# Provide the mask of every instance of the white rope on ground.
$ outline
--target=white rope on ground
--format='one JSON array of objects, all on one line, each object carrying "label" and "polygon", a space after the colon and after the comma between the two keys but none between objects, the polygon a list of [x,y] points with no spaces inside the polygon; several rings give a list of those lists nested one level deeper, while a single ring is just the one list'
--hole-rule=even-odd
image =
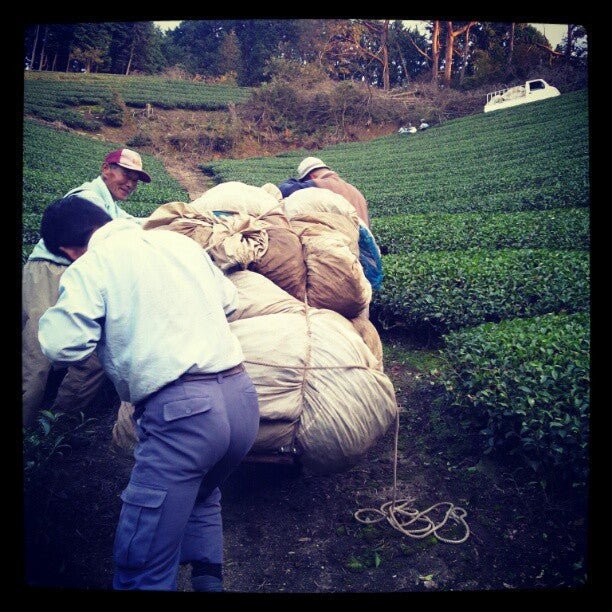
[{"label": "white rope on ground", "polygon": [[[399,425],[399,409],[397,411],[395,429],[393,479],[393,499],[385,503],[379,508],[367,508],[361,509],[354,513],[355,520],[363,524],[374,524],[386,519],[392,527],[408,537],[415,539],[422,539],[432,535],[439,541],[450,544],[460,544],[466,541],[471,533],[465,518],[467,514],[466,510],[449,502],[439,502],[424,510],[420,511],[410,505],[416,500],[412,498],[397,499],[397,476]],[[438,533],[450,520],[463,527],[465,532],[461,538],[457,539],[446,538]],[[437,522],[430,517],[429,513],[436,508],[447,506],[443,519]],[[375,514],[374,518],[362,517],[365,513]]]}]

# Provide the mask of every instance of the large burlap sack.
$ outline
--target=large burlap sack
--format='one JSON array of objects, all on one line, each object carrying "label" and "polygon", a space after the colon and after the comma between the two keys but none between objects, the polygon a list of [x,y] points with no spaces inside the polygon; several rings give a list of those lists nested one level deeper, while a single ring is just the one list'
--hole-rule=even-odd
[{"label": "large burlap sack", "polygon": [[351,241],[343,233],[316,222],[303,223],[297,228],[302,245],[307,271],[307,294],[308,304],[314,307],[330,309],[348,318],[356,317],[369,306],[372,295],[372,289],[364,274],[358,256],[351,250]]},{"label": "large burlap sack", "polygon": [[[253,448],[253,452],[274,452],[296,447],[303,464],[314,472],[325,473],[344,469],[355,463],[387,430],[398,412],[392,383],[381,370],[381,364],[349,321],[333,311],[313,308],[300,303],[262,276],[246,271],[229,275],[239,291],[239,310],[232,316],[231,329],[240,341],[245,357],[245,365],[258,391],[262,427]],[[292,422],[294,426],[292,437],[290,426]]]},{"label": "large burlap sack", "polygon": [[[316,309],[299,302],[263,276],[243,270],[229,275],[239,292],[239,306],[230,318],[230,327],[240,341],[245,357],[245,366],[258,392],[260,408],[260,428],[251,453],[297,452],[304,466],[316,473],[328,473],[349,468],[378,440],[384,435],[395,418],[398,410],[392,383],[381,370],[381,365],[349,321],[333,311]],[[124,431],[134,426],[129,413],[120,409],[115,430]]]},{"label": "large burlap sack", "polygon": [[[282,211],[272,213],[279,200],[270,184],[270,190],[234,182],[218,185],[190,204],[175,202],[160,206],[149,218],[143,227],[147,229],[164,229],[181,232],[195,240],[208,251],[215,263],[225,272],[238,267],[263,274],[300,301],[307,300],[312,307],[332,309],[348,318],[355,318],[369,306],[372,295],[371,288],[359,261],[359,224],[357,216],[334,211],[342,209],[342,196],[332,193],[320,195],[318,189],[313,190],[317,196],[308,198],[309,208],[314,208],[312,202],[324,202],[331,198],[333,212],[320,212],[295,215],[290,225]],[[217,208],[230,209],[230,215],[216,216]],[[264,211],[261,219],[252,217],[249,211],[255,214]],[[216,195],[207,195],[216,190]]]},{"label": "large burlap sack", "polygon": [[[284,200],[285,212],[297,232],[297,222],[306,215],[316,217],[327,214],[332,219],[342,218],[352,221],[357,231],[357,244],[355,252],[358,256],[366,277],[374,290],[378,290],[382,283],[383,276],[380,250],[371,232],[359,218],[352,204],[342,196],[323,188],[308,188],[294,192]],[[342,226],[337,222],[335,227],[347,235],[353,240],[353,236],[348,234],[346,230],[346,225]]]},{"label": "large burlap sack", "polygon": [[359,256],[359,225],[354,223],[354,220],[350,217],[335,213],[319,212],[320,213],[301,214],[293,216],[290,220],[290,225],[299,237],[306,229],[318,224],[323,228],[339,232],[347,238],[349,247],[351,251],[354,255]]},{"label": "large burlap sack", "polygon": [[285,213],[290,220],[297,215],[323,213],[335,213],[352,219],[357,228],[359,219],[355,207],[345,198],[341,195],[324,188],[314,187],[310,187],[296,191],[284,199],[284,207]]},{"label": "large burlap sack", "polygon": [[209,213],[222,212],[242,213],[257,217],[272,213],[283,214],[282,205],[276,193],[271,191],[267,184],[265,188],[248,185],[237,181],[230,181],[218,185],[206,191],[198,198],[190,203],[196,211]]}]

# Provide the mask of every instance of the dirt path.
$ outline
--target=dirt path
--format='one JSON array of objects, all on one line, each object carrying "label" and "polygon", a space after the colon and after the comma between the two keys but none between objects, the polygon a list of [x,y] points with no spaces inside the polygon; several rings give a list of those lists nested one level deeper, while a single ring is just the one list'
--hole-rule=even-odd
[{"label": "dirt path", "polygon": [[[439,406],[440,394],[404,367],[390,363],[388,369],[398,392],[402,411],[398,471],[398,497],[414,497],[420,509],[444,499],[465,507],[472,534],[466,543],[456,546],[440,543],[434,537],[412,541],[393,529],[385,522],[370,526],[358,523],[352,514],[361,507],[378,507],[392,496],[393,434],[391,430],[352,470],[327,476],[294,475],[276,466],[244,465],[224,484],[225,590],[244,593],[401,592],[405,591],[570,588],[584,584],[586,570],[586,510],[576,499],[552,502],[519,471],[495,462],[478,459],[472,440],[457,426],[457,417]],[[79,589],[110,589],[112,584],[112,544],[121,504],[119,497],[128,480],[133,460],[109,452],[110,432],[115,416],[109,411],[97,422],[93,439],[66,458],[53,460],[37,482],[29,488],[25,507],[29,580],[34,584]],[[179,590],[190,590],[188,566],[179,573]]]},{"label": "dirt path", "polygon": [[165,155],[162,159],[166,171],[182,185],[188,192],[190,201],[193,201],[214,185],[213,181],[197,168],[196,164],[192,162],[185,163],[179,158],[172,157]]}]

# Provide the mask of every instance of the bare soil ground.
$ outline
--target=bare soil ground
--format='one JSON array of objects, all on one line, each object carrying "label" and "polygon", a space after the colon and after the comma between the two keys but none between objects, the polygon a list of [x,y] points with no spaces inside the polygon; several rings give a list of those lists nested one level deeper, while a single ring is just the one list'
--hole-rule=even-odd
[{"label": "bare soil ground", "polygon": [[[490,590],[577,589],[587,580],[587,532],[585,499],[576,496],[552,499],[519,468],[494,460],[481,460],[472,436],[457,425],[457,417],[441,400],[441,394],[420,371],[389,361],[386,367],[394,383],[402,410],[398,462],[398,498],[412,497],[420,510],[439,501],[450,501],[465,508],[472,536],[462,545],[440,544],[433,536],[422,540],[408,539],[385,522],[364,526],[353,517],[359,508],[378,507],[392,497],[393,429],[353,468],[340,474],[316,476],[279,466],[243,464],[222,487],[225,540],[225,590],[244,593],[394,593],[435,590]],[[112,543],[121,503],[118,495],[128,482],[132,459],[112,453],[109,447],[114,412],[99,413],[94,436],[83,439],[67,458],[54,457],[25,491],[26,579],[30,585],[74,589],[108,590],[112,585]],[[179,590],[190,590],[190,567],[180,568]]]}]

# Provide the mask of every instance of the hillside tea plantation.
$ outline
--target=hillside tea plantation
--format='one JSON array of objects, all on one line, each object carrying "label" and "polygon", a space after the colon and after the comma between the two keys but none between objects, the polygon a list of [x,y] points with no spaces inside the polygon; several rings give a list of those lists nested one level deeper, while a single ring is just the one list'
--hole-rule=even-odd
[{"label": "hillside tea plantation", "polygon": [[503,111],[461,118],[413,135],[397,134],[366,142],[338,145],[319,151],[299,152],[275,157],[240,160],[222,160],[201,166],[219,182],[236,180],[255,185],[272,182],[277,184],[289,176],[295,176],[298,163],[307,154],[319,156],[344,178],[358,186],[368,201],[372,217],[403,214],[422,214],[432,212],[513,212],[534,210],[585,207],[589,205],[589,162],[587,97],[585,91],[578,91],[547,100],[507,109]]},{"label": "hillside tea plantation", "polygon": [[[239,181],[258,186],[295,176],[298,163],[307,155],[317,155],[363,192],[369,202],[373,232],[383,252],[384,281],[380,290],[374,293],[370,317],[380,326],[401,327],[441,338],[443,366],[438,377],[451,403],[460,408],[466,425],[480,427],[485,449],[516,453],[535,469],[553,467],[583,485],[587,476],[588,451],[590,316],[590,208],[588,112],[586,91],[579,91],[493,113],[464,117],[413,135],[397,134],[365,142],[332,146],[319,152],[302,150],[271,157],[217,161],[199,166],[217,182]],[[77,122],[84,116],[73,109],[79,105],[97,105],[116,89],[131,107],[149,103],[168,108],[210,108],[240,99],[249,92],[182,82],[176,85],[149,77],[88,76],[44,78],[37,75],[26,78],[26,111],[46,119],[45,112],[75,113]],[[103,155],[116,146],[24,121],[23,224],[24,259],[38,239],[41,214],[46,205],[80,183],[97,177]],[[154,179],[150,185],[141,184],[124,208],[133,215],[146,216],[162,203],[189,198],[155,158],[144,155],[144,166]]]},{"label": "hillside tea plantation", "polygon": [[[47,205],[73,188],[98,176],[103,159],[107,153],[124,145],[99,141],[70,133],[61,131],[26,120],[24,124],[23,157],[23,235],[22,258],[25,260],[40,237],[39,231],[42,214]],[[140,182],[136,191],[122,206],[125,211],[137,217],[147,216],[161,204],[172,201],[189,201],[188,195],[178,182],[167,174],[161,162],[146,153],[143,157],[143,166],[151,176],[152,182],[148,184]]]},{"label": "hillside tea plantation", "polygon": [[100,128],[101,123],[91,116],[79,111],[78,107],[87,107],[97,109],[103,104],[111,100],[114,93],[118,93],[128,107],[144,108],[148,102],[154,107],[166,109],[219,110],[226,109],[230,102],[238,103],[246,100],[250,96],[251,88],[222,84],[209,84],[179,80],[173,81],[152,76],[131,76],[103,74],[39,73],[26,72],[24,80],[24,114],[33,116],[49,121],[60,121],[73,128],[94,131]]}]

